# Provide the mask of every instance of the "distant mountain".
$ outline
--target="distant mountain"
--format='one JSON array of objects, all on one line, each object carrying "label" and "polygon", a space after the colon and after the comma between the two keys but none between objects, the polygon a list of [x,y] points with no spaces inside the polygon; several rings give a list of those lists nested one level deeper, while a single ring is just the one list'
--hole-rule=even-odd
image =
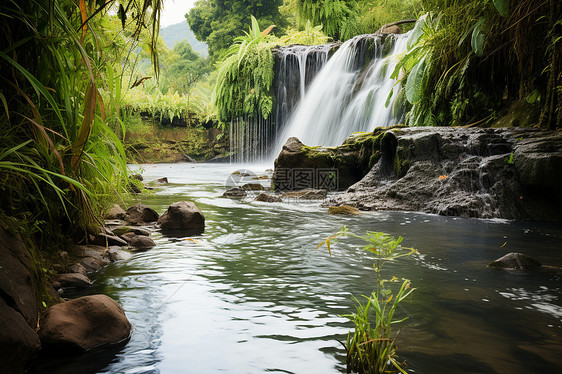
[{"label": "distant mountain", "polygon": [[185,21],[176,24],[170,25],[161,29],[160,33],[166,46],[171,49],[176,42],[182,41],[186,39],[192,47],[194,51],[199,53],[202,57],[206,58],[208,55],[208,47],[206,43],[198,41],[186,22]]}]

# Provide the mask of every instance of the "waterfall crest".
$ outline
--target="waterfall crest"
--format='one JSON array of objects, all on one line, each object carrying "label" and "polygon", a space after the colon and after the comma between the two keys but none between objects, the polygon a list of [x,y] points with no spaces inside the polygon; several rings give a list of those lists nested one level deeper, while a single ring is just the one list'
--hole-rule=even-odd
[{"label": "waterfall crest", "polygon": [[[400,118],[393,116],[393,106],[398,95],[394,93],[386,107],[385,104],[389,94],[397,82],[389,77],[396,66],[398,56],[406,50],[408,34],[387,36],[383,43],[383,36],[375,35],[361,35],[347,41],[337,51],[318,74],[292,114],[288,123],[277,138],[274,156],[276,156],[288,138],[294,135],[307,145],[333,146],[340,145],[351,133],[372,130],[376,127],[390,126],[396,124]],[[389,53],[383,58],[383,49],[387,48],[392,43]],[[398,93],[398,86],[393,90]]]}]

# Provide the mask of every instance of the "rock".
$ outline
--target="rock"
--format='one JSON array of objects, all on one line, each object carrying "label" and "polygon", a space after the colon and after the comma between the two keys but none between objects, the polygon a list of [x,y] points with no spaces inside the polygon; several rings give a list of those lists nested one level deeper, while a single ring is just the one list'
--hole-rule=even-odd
[{"label": "rock", "polygon": [[21,314],[30,326],[35,327],[37,322],[37,317],[39,310],[37,305],[36,282],[36,278],[31,270],[33,267],[33,260],[28,250],[19,238],[10,234],[0,226],[0,298],[2,298],[12,307]]},{"label": "rock", "polygon": [[39,338],[36,332],[28,323],[21,313],[17,311],[13,307],[6,304],[3,298],[0,298],[0,373],[24,373],[41,346]]},{"label": "rock", "polygon": [[108,254],[112,262],[123,260],[127,260],[131,258],[132,254],[126,251],[122,250],[118,247],[110,247],[108,251]]},{"label": "rock", "polygon": [[272,184],[276,191],[292,191],[306,189],[326,189],[331,191],[344,190],[361,179],[369,170],[369,164],[375,143],[380,143],[383,132],[365,134],[352,141],[348,141],[339,147],[309,147],[304,145],[295,137],[289,138],[275,161],[275,170],[272,177]]},{"label": "rock", "polygon": [[[562,133],[528,128],[488,128],[418,127],[407,128],[375,129],[372,133],[353,135],[341,146],[328,150],[336,159],[341,154],[355,152],[357,164],[350,169],[360,170],[363,165],[371,165],[369,171],[356,183],[349,187],[345,193],[332,196],[324,204],[328,206],[350,205],[362,210],[387,210],[416,211],[451,216],[487,218],[562,220],[562,196],[559,192],[562,181]],[[309,151],[307,157],[317,157],[320,150]]]},{"label": "rock", "polygon": [[247,192],[240,188],[236,187],[235,187],[228,190],[223,193],[222,197],[227,197],[233,199],[241,199],[247,196]]},{"label": "rock", "polygon": [[167,211],[160,218],[157,223],[163,232],[175,232],[178,234],[186,233],[187,234],[191,233],[195,234],[204,232],[205,222],[204,215],[194,203],[186,201],[182,201],[171,204]]},{"label": "rock", "polygon": [[[92,284],[91,280],[85,275],[77,273],[68,273],[64,274],[59,274],[56,279],[60,289],[60,287],[67,288],[86,288],[91,286]],[[55,285],[54,288],[58,288]]]},{"label": "rock", "polygon": [[401,32],[401,28],[397,25],[390,25],[392,26],[385,27],[380,30],[381,33],[384,34],[400,34]]},{"label": "rock", "polygon": [[126,219],[127,223],[133,225],[146,225],[149,223],[157,221],[159,217],[158,213],[153,209],[141,203],[137,203],[128,209]]},{"label": "rock", "polygon": [[115,227],[126,225],[126,222],[123,218],[122,220],[118,219],[113,219],[109,220],[105,220],[104,223],[110,230]]},{"label": "rock", "polygon": [[95,238],[93,242],[95,245],[104,246],[126,246],[127,242],[120,238],[116,236],[105,234],[102,233],[95,236]]},{"label": "rock", "polygon": [[156,178],[155,183],[160,184],[165,184],[169,183],[167,177],[163,177],[158,179],[157,180]]},{"label": "rock", "polygon": [[55,305],[48,309],[45,315],[40,322],[39,337],[44,349],[55,354],[78,354],[92,349],[123,342],[130,338],[131,326],[122,308],[112,299],[104,295],[93,295],[79,298]]},{"label": "rock", "polygon": [[147,230],[141,228],[135,227],[124,226],[120,226],[113,229],[112,232],[115,235],[120,236],[124,234],[132,232],[133,233],[137,235],[139,235],[150,236],[150,232]]},{"label": "rock", "polygon": [[108,263],[111,262],[107,254],[107,249],[105,246],[95,245],[89,244],[91,245],[83,245],[75,246],[74,249],[75,253],[82,257],[92,257]]},{"label": "rock", "polygon": [[282,202],[282,198],[276,195],[264,193],[260,193],[254,200],[254,201],[265,202]]},{"label": "rock", "polygon": [[542,264],[538,261],[521,253],[510,252],[502,257],[488,264],[488,267],[492,268],[508,270],[521,270],[525,271],[532,270],[537,270],[541,268]]},{"label": "rock", "polygon": [[85,268],[82,264],[78,263],[73,263],[75,264],[72,264],[67,267],[67,271],[70,273],[75,273],[80,274],[86,276],[87,274],[87,272]]},{"label": "rock", "polygon": [[19,237],[11,235],[0,224],[0,373],[23,373],[40,347],[40,343],[35,332],[39,311],[36,291],[37,283],[32,267],[33,261],[29,252]]},{"label": "rock", "polygon": [[137,174],[132,175],[130,178],[137,180],[142,182],[144,179],[142,175],[137,173]]},{"label": "rock", "polygon": [[130,246],[139,250],[144,250],[149,249],[155,246],[155,243],[150,237],[142,235],[138,235],[132,232],[130,232],[122,235],[123,238],[127,241]]},{"label": "rock", "polygon": [[262,185],[258,183],[245,183],[241,188],[246,191],[261,191],[265,190],[265,187]]},{"label": "rock", "polygon": [[362,213],[357,209],[357,208],[346,205],[342,205],[344,206],[333,206],[328,208],[328,212],[329,214],[338,215],[358,215]]},{"label": "rock", "polygon": [[288,192],[283,194],[283,197],[286,197],[301,200],[321,200],[325,199],[327,195],[327,191],[325,190],[307,189],[303,189],[305,190]]},{"label": "rock", "polygon": [[80,261],[80,265],[81,265],[85,268],[87,273],[91,273],[97,271],[106,266],[110,263],[110,261],[88,256],[87,257],[83,257]]},{"label": "rock", "polygon": [[116,203],[108,212],[105,216],[106,219],[112,220],[116,219],[120,220],[124,220],[127,212],[118,205]]}]

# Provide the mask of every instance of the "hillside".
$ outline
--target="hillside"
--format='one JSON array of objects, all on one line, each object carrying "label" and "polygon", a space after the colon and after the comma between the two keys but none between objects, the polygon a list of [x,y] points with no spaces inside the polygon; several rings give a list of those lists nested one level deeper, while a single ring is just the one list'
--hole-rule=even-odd
[{"label": "hillside", "polygon": [[160,30],[160,34],[162,37],[164,42],[169,49],[173,48],[174,44],[185,39],[187,39],[194,51],[199,53],[202,57],[206,58],[208,55],[208,47],[206,43],[198,41],[186,22],[182,22],[165,27]]}]

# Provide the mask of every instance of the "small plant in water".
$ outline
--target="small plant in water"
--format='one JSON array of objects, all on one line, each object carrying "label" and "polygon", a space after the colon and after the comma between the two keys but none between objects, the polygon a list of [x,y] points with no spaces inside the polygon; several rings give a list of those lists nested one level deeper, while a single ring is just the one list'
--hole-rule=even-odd
[{"label": "small plant in water", "polygon": [[[344,226],[339,232],[329,237],[317,246],[317,249],[325,244],[331,256],[331,242],[336,242],[338,237],[346,236],[362,239],[367,243],[364,248],[375,255],[375,262],[373,266],[377,279],[377,288],[368,296],[364,296],[366,303],[354,298],[356,305],[356,313],[343,316],[354,322],[355,330],[348,334],[345,346],[347,353],[347,372],[370,373],[376,374],[385,373],[405,373],[405,364],[398,361],[395,342],[396,335],[392,333],[391,325],[402,322],[409,317],[394,320],[394,315],[399,303],[405,299],[415,290],[408,279],[403,279],[399,287],[391,287],[390,284],[399,282],[398,278],[382,279],[381,274],[386,262],[417,253],[416,249],[400,247],[402,237],[394,238],[385,233],[368,231],[363,237],[349,232]],[[395,294],[393,288],[398,290]]]}]

